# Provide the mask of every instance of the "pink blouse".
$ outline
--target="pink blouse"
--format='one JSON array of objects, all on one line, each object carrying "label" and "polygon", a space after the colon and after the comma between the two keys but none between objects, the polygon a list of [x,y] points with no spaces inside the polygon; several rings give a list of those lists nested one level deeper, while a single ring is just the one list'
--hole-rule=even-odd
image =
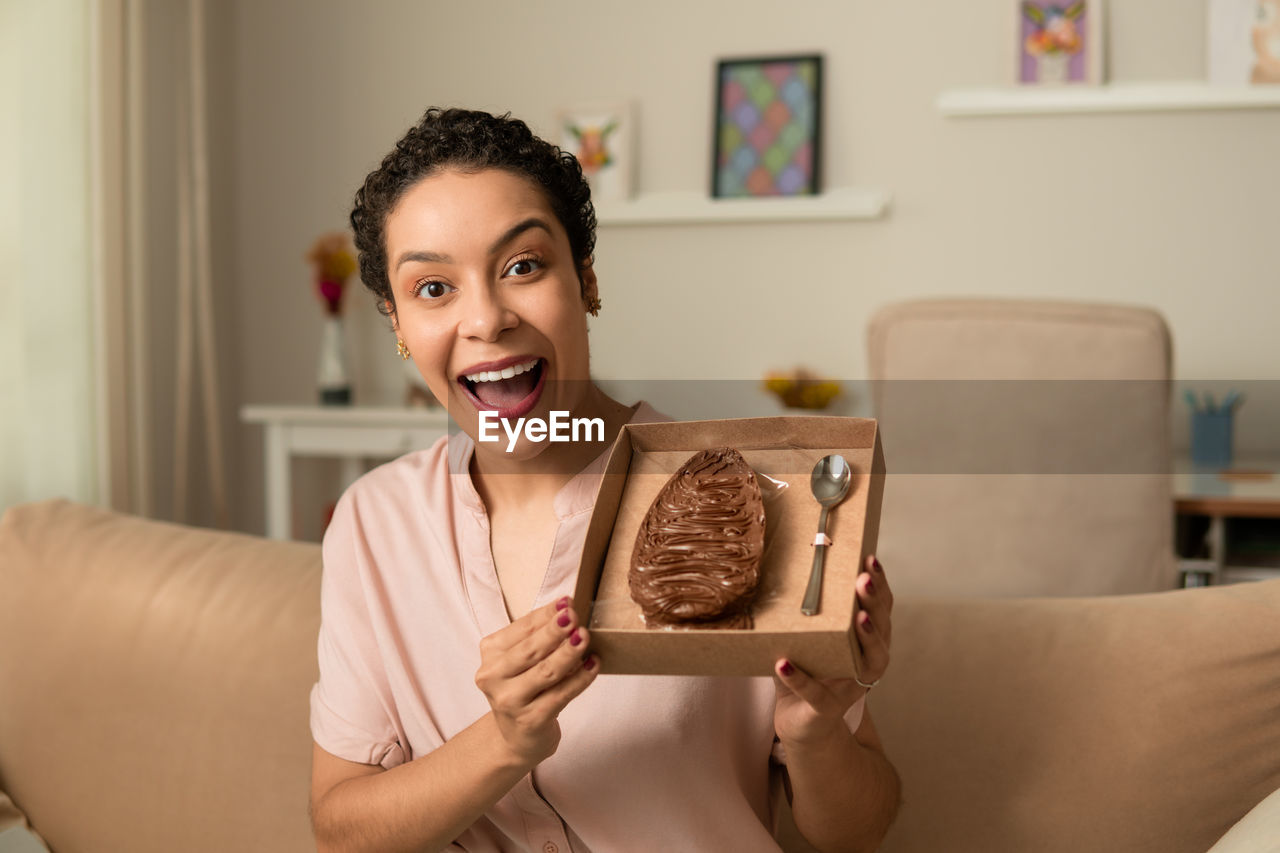
[{"label": "pink blouse", "polygon": [[[475,444],[459,432],[369,472],[343,493],[323,541],[322,622],[318,643],[320,677],[311,694],[311,731],[323,749],[346,760],[391,768],[431,752],[491,709],[473,679],[480,664],[479,641],[510,623],[490,551],[488,516],[467,472]],[[471,851],[611,851],[641,849],[775,851],[769,781],[775,691],[772,679],[602,675],[561,713],[562,739],[559,748],[454,842],[452,849]],[[565,485],[554,501],[560,525],[534,608],[571,593],[605,453]],[[669,420],[641,402],[632,422]]]}]

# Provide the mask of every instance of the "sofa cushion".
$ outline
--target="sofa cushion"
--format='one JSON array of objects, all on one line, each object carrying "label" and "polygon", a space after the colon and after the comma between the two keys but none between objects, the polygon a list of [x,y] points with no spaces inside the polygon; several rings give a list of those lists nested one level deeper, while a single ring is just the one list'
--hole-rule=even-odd
[{"label": "sofa cushion", "polygon": [[106,850],[154,851],[313,850],[307,813],[311,751],[308,694],[317,676],[316,644],[319,620],[320,549],[314,545],[278,542],[133,518],[61,500],[11,508],[0,522],[0,764],[0,786],[21,803],[34,828],[60,853]]},{"label": "sofa cushion", "polygon": [[899,601],[895,611],[893,663],[867,704],[903,781],[904,807],[882,850],[888,853],[939,851],[1124,851],[1128,853],[1203,853],[1250,809],[1280,785],[1280,580],[1139,595],[1072,599]]},{"label": "sofa cushion", "polygon": [[1275,853],[1280,847],[1280,789],[1277,789],[1236,824],[1207,853]]}]

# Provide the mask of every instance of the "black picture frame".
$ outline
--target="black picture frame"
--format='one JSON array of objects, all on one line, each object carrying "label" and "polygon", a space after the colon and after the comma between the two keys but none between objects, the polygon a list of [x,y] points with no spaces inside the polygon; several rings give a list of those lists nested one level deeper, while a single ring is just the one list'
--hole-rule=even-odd
[{"label": "black picture frame", "polygon": [[[711,197],[719,199],[783,197],[820,194],[822,186],[823,57],[819,53],[722,59],[717,62],[715,77],[715,105],[711,159]],[[771,128],[756,129],[765,122],[775,101],[792,113],[792,122],[778,127],[779,110],[773,113],[773,129],[789,138],[775,141],[783,150],[774,152],[775,142],[761,144]],[[803,133],[801,145],[808,143],[807,169],[799,147],[791,148],[794,134]],[[753,97],[742,100],[745,89],[762,77],[765,81]],[[781,67],[794,68],[798,81],[783,80]],[[774,168],[789,148],[792,152],[782,168]],[[777,97],[765,100],[771,85]],[[767,184],[764,171],[772,173],[772,184]],[[752,111],[758,112],[756,125],[750,122]],[[759,160],[752,166],[752,156]]]}]

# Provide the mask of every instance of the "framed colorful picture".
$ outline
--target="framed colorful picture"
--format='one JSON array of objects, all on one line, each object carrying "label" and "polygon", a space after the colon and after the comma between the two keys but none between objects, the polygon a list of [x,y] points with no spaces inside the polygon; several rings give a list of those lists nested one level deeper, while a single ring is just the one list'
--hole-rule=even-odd
[{"label": "framed colorful picture", "polygon": [[581,105],[558,110],[556,118],[558,145],[576,156],[591,187],[593,200],[624,200],[630,198],[633,188],[634,166],[633,152],[636,140],[635,109],[629,101]]},{"label": "framed colorful picture", "polygon": [[1234,86],[1280,83],[1280,0],[1209,0],[1208,15],[1209,52],[1208,57],[1209,80],[1214,85]]},{"label": "framed colorful picture", "polygon": [[716,98],[711,195],[717,198],[762,197],[808,195],[820,193],[822,78],[822,56],[816,55],[720,60],[716,74]]},{"label": "framed colorful picture", "polygon": [[1103,0],[1016,0],[1018,45],[1017,82],[1027,85],[1099,84],[1103,77]]}]

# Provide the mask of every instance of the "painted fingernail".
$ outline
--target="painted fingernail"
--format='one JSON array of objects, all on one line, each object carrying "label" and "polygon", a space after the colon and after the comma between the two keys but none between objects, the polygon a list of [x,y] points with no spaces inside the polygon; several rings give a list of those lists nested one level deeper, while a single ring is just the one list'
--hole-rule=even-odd
[{"label": "painted fingernail", "polygon": [[875,571],[879,572],[883,572],[883,568],[881,564],[877,558],[873,557],[873,567]]},{"label": "painted fingernail", "polygon": [[569,637],[570,646],[578,646],[581,642],[581,636],[579,630],[575,628]]},{"label": "painted fingernail", "polygon": [[794,667],[789,660],[784,659],[779,668],[782,675],[789,676],[795,672]]},{"label": "painted fingernail", "polygon": [[861,617],[860,624],[864,631],[870,633],[874,631],[870,617],[864,612]]},{"label": "painted fingernail", "polygon": [[555,610],[563,610],[567,608],[569,603],[569,596],[564,596],[556,602]]},{"label": "painted fingernail", "polygon": [[557,619],[557,624],[562,627],[564,627],[568,625],[570,621],[570,614],[566,611],[561,613]]},{"label": "painted fingernail", "polygon": [[597,664],[597,658],[593,657],[589,657],[583,665],[585,669],[589,671],[594,670]]},{"label": "painted fingernail", "polygon": [[869,576],[865,586],[865,590],[866,594],[871,595],[875,595],[875,585],[873,580]]}]

